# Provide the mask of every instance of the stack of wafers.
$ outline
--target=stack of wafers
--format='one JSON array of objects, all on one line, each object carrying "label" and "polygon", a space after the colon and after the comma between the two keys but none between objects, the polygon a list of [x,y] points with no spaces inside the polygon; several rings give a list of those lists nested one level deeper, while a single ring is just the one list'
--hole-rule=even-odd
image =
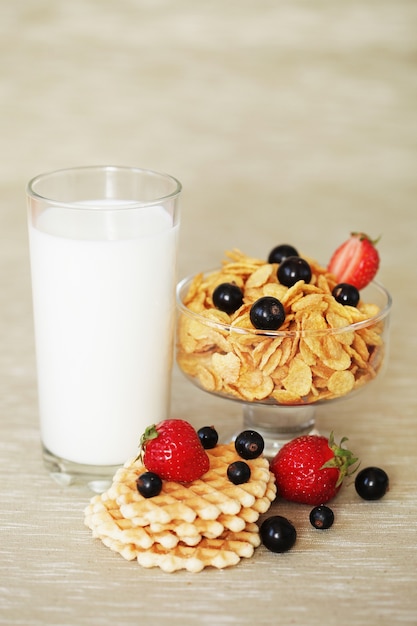
[{"label": "stack of wafers", "polygon": [[237,564],[242,557],[251,557],[260,542],[259,529],[256,523],[260,515],[268,510],[276,494],[274,476],[269,470],[269,462],[262,456],[247,462],[251,470],[251,478],[246,484],[234,485],[227,477],[227,468],[232,461],[241,460],[232,443],[207,450],[210,460],[210,469],[199,479],[187,484],[163,480],[163,488],[159,495],[146,499],[137,491],[136,480],[147,469],[138,461],[130,461],[116,472],[111,487],[103,494],[94,496],[85,510],[85,523],[92,531],[94,537],[99,539],[108,547],[128,560],[136,559],[144,567],[158,567],[167,572],[184,569],[195,573],[208,566],[223,568]]}]

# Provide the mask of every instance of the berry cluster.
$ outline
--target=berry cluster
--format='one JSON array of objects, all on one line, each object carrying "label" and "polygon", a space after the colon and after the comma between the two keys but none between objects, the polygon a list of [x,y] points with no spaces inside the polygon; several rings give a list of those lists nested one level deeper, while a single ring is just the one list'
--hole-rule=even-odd
[{"label": "berry cluster", "polygon": [[[147,470],[138,477],[136,482],[137,490],[144,498],[156,497],[162,491],[162,479],[177,480],[181,482],[190,482],[198,478],[209,469],[208,458],[205,450],[214,448],[218,442],[218,434],[214,426],[205,426],[199,429],[196,433],[188,423],[181,420],[167,420],[157,425],[153,425],[146,430],[141,440],[141,445],[144,450],[144,464]],[[255,431],[245,430],[236,437],[235,444],[236,451],[242,460],[231,462],[227,469],[227,478],[234,484],[238,485],[248,482],[251,476],[251,470],[246,460],[254,459],[260,456],[264,449],[264,441],[261,435]],[[180,438],[183,448],[177,459]]]},{"label": "berry cluster", "polygon": [[[275,476],[278,495],[283,499],[313,506],[310,512],[309,519],[312,526],[317,529],[324,530],[332,526],[335,518],[334,513],[325,503],[336,496],[345,477],[350,475],[356,471],[358,459],[342,445],[347,439],[343,438],[339,445],[335,443],[332,433],[329,438],[317,435],[306,435],[297,437],[282,446],[271,462],[270,467]],[[296,530],[291,522],[281,516],[275,516],[265,520],[261,527],[261,536],[266,547],[273,552],[283,552],[288,550],[294,545],[296,538]],[[368,467],[358,473],[355,480],[355,487],[359,496],[366,500],[381,499],[388,489],[389,483],[387,474],[380,468]]]},{"label": "berry cluster", "polygon": [[[349,469],[357,460],[343,445],[344,438],[339,445],[335,444],[332,435],[328,439],[322,436],[309,435],[297,437],[283,446],[269,465],[275,477],[279,496],[285,499],[313,505],[309,515],[309,521],[314,528],[322,530],[329,529],[335,521],[334,511],[324,503],[336,495]],[[218,434],[214,426],[204,426],[196,432],[191,425],[180,420],[167,420],[155,426],[150,427],[142,437],[141,444],[145,449],[145,472],[138,476],[136,483],[138,492],[147,499],[156,496],[162,491],[163,479],[172,479],[187,482],[200,477],[209,467],[206,451],[213,448],[218,444]],[[264,449],[264,438],[256,431],[246,429],[236,437],[234,445],[239,458],[227,466],[227,479],[236,485],[249,482],[252,470],[247,462],[260,456]],[[264,520],[260,526],[260,535],[265,548],[276,553],[282,553],[291,549],[296,542],[297,532],[292,522],[280,515],[274,515]],[[363,500],[377,500],[383,497],[389,488],[389,478],[385,471],[377,467],[368,467],[361,470],[355,478],[355,489]],[[172,458],[172,451],[178,451],[179,447],[180,457]],[[179,440],[187,445],[181,450]],[[167,455],[167,446],[172,445],[171,451]],[[320,480],[315,480],[320,474]]]},{"label": "berry cluster", "polygon": [[[236,451],[243,460],[243,461],[238,460],[231,463],[227,469],[227,476],[231,483],[238,485],[250,481],[251,471],[249,466],[245,461],[259,457],[262,453],[264,449],[264,441],[261,435],[255,431],[245,430],[236,437],[235,442],[235,447]],[[216,446],[218,439],[218,435],[213,426],[206,426],[199,429],[197,433],[204,448],[209,449]]]},{"label": "berry cluster", "polygon": [[[344,305],[356,307],[359,301],[359,288],[363,288],[373,278],[377,271],[379,263],[379,257],[372,241],[365,235],[361,233],[354,233],[351,238],[336,251],[329,264],[328,269],[338,278],[343,277],[344,280],[335,286],[332,293],[336,301]],[[301,257],[294,246],[287,244],[279,244],[269,254],[267,263],[278,264],[277,277],[279,283],[287,287],[291,287],[301,280],[308,284],[312,278],[312,271],[308,261]],[[250,312],[250,319],[255,329],[274,331],[279,329],[285,321],[285,311],[281,302],[276,298],[269,296],[263,296],[253,303]],[[227,282],[219,285],[213,290],[212,297],[214,306],[230,315],[236,312],[244,304],[244,295],[239,286],[234,283]]]},{"label": "berry cluster", "polygon": [[[277,515],[265,519],[261,525],[260,532],[263,543],[268,550],[277,553],[285,552],[291,549],[295,543],[297,535],[295,527],[287,518]],[[355,481],[355,487],[356,491],[361,498],[368,501],[381,499],[385,494],[389,487],[389,477],[383,469],[376,467],[367,467],[357,474]],[[333,510],[329,507],[323,504],[314,507],[310,512],[309,517],[310,522],[313,527],[320,530],[324,530],[328,529],[333,525],[335,518]]]},{"label": "berry cluster", "polygon": [[[235,442],[235,447],[236,451],[242,459],[248,460],[257,458],[261,455],[264,449],[264,441],[261,435],[255,431],[249,430],[245,430],[236,437]],[[241,484],[249,481],[251,474],[250,466],[244,461],[235,461],[228,466],[227,473],[228,479],[234,484]]]}]

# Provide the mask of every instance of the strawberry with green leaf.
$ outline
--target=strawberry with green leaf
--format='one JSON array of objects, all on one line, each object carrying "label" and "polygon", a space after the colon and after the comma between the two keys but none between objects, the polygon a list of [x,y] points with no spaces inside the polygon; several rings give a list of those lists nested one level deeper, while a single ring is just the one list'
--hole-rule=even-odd
[{"label": "strawberry with green leaf", "polygon": [[209,458],[196,431],[191,424],[184,420],[176,419],[168,419],[148,427],[142,436],[140,441],[142,461],[147,470],[156,474],[162,479],[188,483],[199,478],[209,470]]},{"label": "strawberry with green leaf", "polygon": [[278,496],[290,501],[316,506],[327,502],[337,494],[345,477],[351,475],[357,469],[351,467],[359,461],[350,451],[344,448],[343,443],[348,440],[344,437],[339,445],[335,444],[332,433],[328,440],[325,436],[315,435],[306,435],[300,436],[286,443],[278,452],[272,461],[270,469],[275,475]]}]

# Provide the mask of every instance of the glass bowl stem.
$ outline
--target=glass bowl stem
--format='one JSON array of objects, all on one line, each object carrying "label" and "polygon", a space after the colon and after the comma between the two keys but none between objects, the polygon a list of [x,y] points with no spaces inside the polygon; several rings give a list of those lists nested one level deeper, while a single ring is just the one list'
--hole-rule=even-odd
[{"label": "glass bowl stem", "polygon": [[306,405],[288,406],[266,405],[252,403],[243,405],[243,430],[254,430],[260,433],[263,437],[265,441],[265,446],[264,455],[272,459],[280,448],[288,441],[298,436],[306,434],[312,434],[315,430],[315,416],[316,408],[313,404]]}]

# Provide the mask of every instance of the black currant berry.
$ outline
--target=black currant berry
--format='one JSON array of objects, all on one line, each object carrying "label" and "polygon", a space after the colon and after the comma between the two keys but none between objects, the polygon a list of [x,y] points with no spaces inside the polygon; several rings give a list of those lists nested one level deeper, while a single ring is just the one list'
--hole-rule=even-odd
[{"label": "black currant berry", "polygon": [[299,256],[297,250],[292,246],[288,244],[282,244],[275,247],[270,253],[268,259],[268,263],[273,264],[271,263],[276,263],[280,264],[285,258],[292,256]]},{"label": "black currant berry", "polygon": [[341,283],[333,287],[332,294],[336,301],[343,305],[347,305],[351,306],[356,307],[360,299],[360,295],[358,289],[354,286],[350,284],[346,283]]},{"label": "black currant berry", "polygon": [[300,280],[304,280],[305,283],[310,283],[312,276],[310,265],[306,260],[298,256],[291,256],[282,261],[277,270],[277,276],[280,283],[285,286],[290,287]]},{"label": "black currant berry", "polygon": [[281,516],[273,516],[268,518],[261,524],[260,531],[260,535],[263,543],[268,550],[277,553],[285,552],[291,549],[295,543],[297,534],[294,526],[289,520]]},{"label": "black currant berry", "polygon": [[315,528],[323,530],[329,528],[333,525],[334,521],[334,514],[332,510],[328,507],[324,505],[320,505],[315,507],[311,510],[309,518],[311,523]]},{"label": "black currant berry", "polygon": [[216,308],[230,314],[234,313],[243,303],[243,294],[241,289],[234,283],[222,283],[215,288],[212,295],[213,302]]},{"label": "black currant berry", "polygon": [[237,485],[245,483],[249,481],[251,475],[251,471],[249,466],[246,462],[242,461],[235,461],[230,464],[227,469],[227,477],[232,483]]},{"label": "black currant berry", "polygon": [[156,474],[152,472],[145,472],[138,477],[136,481],[137,489],[142,496],[146,498],[150,498],[155,496],[159,494],[162,488],[162,481],[160,477]]},{"label": "black currant berry", "polygon": [[218,441],[218,434],[214,427],[210,426],[206,426],[201,428],[197,431],[200,441],[204,449],[212,449],[217,445]]},{"label": "black currant berry", "polygon": [[368,467],[361,470],[357,475],[355,479],[355,489],[360,497],[365,500],[377,500],[383,497],[389,488],[389,477],[383,469],[376,467]]},{"label": "black currant berry", "polygon": [[285,319],[285,311],[281,302],[276,298],[269,296],[265,296],[258,299],[252,306],[250,310],[250,318],[251,322],[255,328],[265,330],[277,330],[283,323]]},{"label": "black currant berry", "polygon": [[235,448],[240,457],[244,459],[254,459],[260,456],[264,449],[264,439],[258,432],[251,430],[245,430],[238,435],[235,440]]}]

